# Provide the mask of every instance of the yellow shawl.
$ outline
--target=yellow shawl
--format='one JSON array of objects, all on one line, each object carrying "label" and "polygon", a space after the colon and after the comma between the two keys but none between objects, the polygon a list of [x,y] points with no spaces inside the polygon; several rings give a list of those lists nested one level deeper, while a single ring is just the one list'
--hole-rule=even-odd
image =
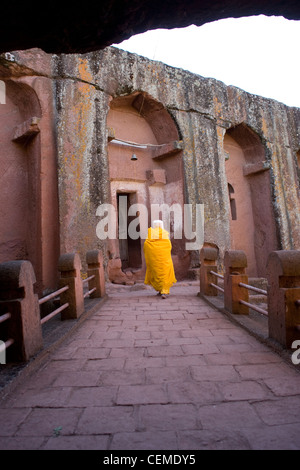
[{"label": "yellow shawl", "polygon": [[155,290],[163,294],[168,294],[171,286],[177,282],[175,276],[171,253],[172,246],[169,237],[169,233],[165,230],[159,227],[154,228],[150,227],[148,230],[148,236],[144,244],[144,250],[146,265],[145,283],[153,286]]}]

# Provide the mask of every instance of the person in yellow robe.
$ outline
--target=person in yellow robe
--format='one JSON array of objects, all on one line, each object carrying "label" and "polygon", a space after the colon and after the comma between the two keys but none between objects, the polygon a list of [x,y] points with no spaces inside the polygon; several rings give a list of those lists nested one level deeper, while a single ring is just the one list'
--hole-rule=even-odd
[{"label": "person in yellow robe", "polygon": [[169,234],[163,227],[163,221],[157,220],[153,222],[153,227],[148,228],[148,236],[144,243],[144,252],[146,264],[146,271],[144,283],[152,286],[163,299],[169,294],[170,288],[176,281],[173,263],[171,255],[172,244],[169,238]]}]

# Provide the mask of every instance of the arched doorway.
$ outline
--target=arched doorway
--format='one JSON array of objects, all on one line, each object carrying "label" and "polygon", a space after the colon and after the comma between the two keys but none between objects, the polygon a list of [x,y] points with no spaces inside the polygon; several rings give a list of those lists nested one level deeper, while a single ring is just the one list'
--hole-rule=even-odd
[{"label": "arched doorway", "polygon": [[9,80],[6,83],[6,104],[0,107],[0,166],[2,170],[0,177],[1,182],[0,201],[0,216],[1,220],[0,233],[0,262],[23,259],[31,261],[33,265],[38,283],[38,288],[41,283],[41,224],[40,201],[40,142],[38,121],[41,116],[41,108],[35,91],[26,84]]},{"label": "arched doorway", "polygon": [[244,124],[228,129],[224,137],[224,149],[228,157],[225,164],[229,193],[229,201],[231,218],[230,223],[231,249],[244,250],[247,256],[248,264],[248,275],[252,277],[265,277],[267,257],[270,252],[279,248],[277,240],[275,220],[271,197],[269,166],[265,154],[265,150],[258,135],[251,129]]},{"label": "arched doorway", "polygon": [[[158,209],[171,208],[176,204],[183,208],[184,200],[182,154],[182,145],[176,124],[164,106],[146,93],[136,92],[130,95],[116,98],[111,101],[110,108],[107,119],[107,125],[109,134],[108,153],[111,202],[114,206],[120,223],[120,206],[125,204],[127,214],[130,207],[136,204],[142,204],[146,209],[148,227],[153,219],[153,207],[158,210],[157,215],[164,218],[169,216]],[[128,233],[128,226],[138,214],[132,212],[126,219],[125,225],[126,237],[117,240],[110,245],[110,259],[108,265],[109,278],[114,282],[132,282],[143,279],[145,270],[143,251],[144,238],[131,239]],[[174,225],[171,212],[169,229],[173,248],[172,253],[176,275],[180,278],[185,278],[189,265],[189,256],[185,250],[184,240],[174,238]]]}]

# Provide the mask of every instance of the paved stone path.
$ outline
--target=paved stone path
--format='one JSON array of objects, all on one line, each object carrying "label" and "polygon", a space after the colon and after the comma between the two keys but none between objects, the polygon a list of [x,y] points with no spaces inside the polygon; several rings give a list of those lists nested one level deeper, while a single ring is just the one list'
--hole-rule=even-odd
[{"label": "paved stone path", "polygon": [[196,284],[180,283],[172,289],[170,298],[163,300],[155,295],[153,289],[112,288],[107,301],[78,327],[57,350],[53,351],[40,368],[24,379],[0,405],[0,449],[75,449],[140,450],[265,449],[300,449],[300,373],[277,354],[197,296],[198,288]]}]

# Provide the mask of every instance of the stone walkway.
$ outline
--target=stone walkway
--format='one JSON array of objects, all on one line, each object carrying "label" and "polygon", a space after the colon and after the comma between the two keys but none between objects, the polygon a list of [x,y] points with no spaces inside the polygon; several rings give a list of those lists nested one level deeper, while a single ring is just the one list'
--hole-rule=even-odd
[{"label": "stone walkway", "polygon": [[110,287],[108,299],[79,325],[77,329],[30,374],[0,403],[0,449],[25,449],[174,450],[231,449],[300,449],[300,371],[282,359],[279,355],[197,296],[198,283],[179,283],[172,289],[170,298],[162,301],[151,288]]}]

